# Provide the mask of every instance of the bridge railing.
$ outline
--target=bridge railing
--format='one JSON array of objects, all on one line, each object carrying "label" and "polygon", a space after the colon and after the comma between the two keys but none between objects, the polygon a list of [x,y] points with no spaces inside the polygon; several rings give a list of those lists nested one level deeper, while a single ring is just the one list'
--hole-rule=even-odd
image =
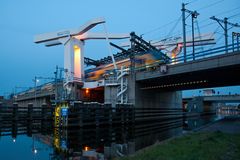
[{"label": "bridge railing", "polygon": [[195,53],[193,57],[193,54],[190,54],[186,55],[186,58],[183,56],[178,57],[174,59],[171,59],[171,63],[173,63],[174,64],[187,62],[200,59],[209,57],[213,56],[227,53],[231,52],[238,51],[240,50],[240,47],[238,43],[233,43],[235,44],[231,44],[227,46],[224,46],[226,45],[219,47],[210,49],[198,52]]},{"label": "bridge railing", "polygon": [[[186,55],[186,58],[183,56],[178,57],[170,60],[170,61],[168,64],[174,65],[175,64],[183,63],[192,61],[214,56],[228,53],[238,51],[240,51],[240,47],[239,43],[233,43],[235,44],[231,44],[226,47],[227,46],[223,46],[206,50],[200,52],[196,52],[193,57],[193,54],[190,54]],[[165,65],[165,62],[160,60],[159,61],[139,67],[135,67],[135,72],[150,71],[154,70],[161,66],[161,65]]]}]

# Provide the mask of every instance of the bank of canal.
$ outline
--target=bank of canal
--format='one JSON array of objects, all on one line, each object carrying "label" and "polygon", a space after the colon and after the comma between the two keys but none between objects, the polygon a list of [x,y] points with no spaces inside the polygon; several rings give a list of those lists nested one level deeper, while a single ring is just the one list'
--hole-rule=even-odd
[{"label": "bank of canal", "polygon": [[225,118],[219,121],[207,126],[202,128],[196,132],[192,132],[184,135],[180,137],[173,138],[168,140],[154,145],[140,151],[135,154],[135,155],[123,158],[120,160],[182,160],[209,160],[207,159],[216,160],[231,160],[240,159],[240,117],[234,117],[230,118]]}]

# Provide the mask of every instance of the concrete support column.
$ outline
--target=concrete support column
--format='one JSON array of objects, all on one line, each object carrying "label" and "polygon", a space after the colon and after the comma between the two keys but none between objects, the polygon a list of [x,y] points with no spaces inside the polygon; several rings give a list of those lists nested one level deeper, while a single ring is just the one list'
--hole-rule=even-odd
[{"label": "concrete support column", "polygon": [[117,86],[105,86],[104,91],[104,102],[107,104],[111,104],[114,109],[116,107],[117,99]]}]

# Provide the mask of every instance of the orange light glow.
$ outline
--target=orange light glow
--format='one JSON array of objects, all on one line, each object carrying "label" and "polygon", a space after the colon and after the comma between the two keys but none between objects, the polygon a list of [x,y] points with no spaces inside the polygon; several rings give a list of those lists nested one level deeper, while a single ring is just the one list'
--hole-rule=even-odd
[{"label": "orange light glow", "polygon": [[85,91],[86,93],[87,95],[89,93],[89,89],[87,87]]},{"label": "orange light glow", "polygon": [[174,59],[176,58],[176,54],[172,53],[171,58]]},{"label": "orange light glow", "polygon": [[89,151],[90,149],[90,147],[86,146],[84,147],[84,151]]},{"label": "orange light glow", "polygon": [[74,77],[80,78],[81,76],[81,66],[80,62],[81,62],[80,58],[81,54],[81,49],[76,45],[74,45]]}]

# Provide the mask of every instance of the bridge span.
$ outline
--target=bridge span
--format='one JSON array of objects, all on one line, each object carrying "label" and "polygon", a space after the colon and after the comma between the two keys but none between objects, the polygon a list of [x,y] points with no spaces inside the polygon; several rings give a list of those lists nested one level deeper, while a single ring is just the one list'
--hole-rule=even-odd
[{"label": "bridge span", "polygon": [[195,89],[211,87],[231,86],[236,85],[240,85],[240,76],[237,74],[240,73],[240,51],[233,52],[214,56],[213,56],[183,63],[167,65],[167,69],[165,73],[161,73],[160,67],[154,70],[150,70],[136,73],[136,82],[141,84],[141,89],[145,90],[150,89],[163,89],[180,90]]}]

